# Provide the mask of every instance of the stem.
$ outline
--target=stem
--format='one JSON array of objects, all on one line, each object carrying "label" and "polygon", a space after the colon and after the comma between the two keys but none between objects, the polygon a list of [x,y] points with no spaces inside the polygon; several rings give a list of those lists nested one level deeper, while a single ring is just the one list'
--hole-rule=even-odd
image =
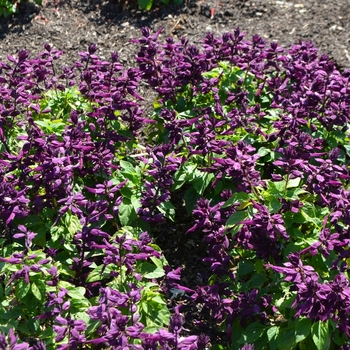
[{"label": "stem", "polygon": [[286,181],[284,188],[283,193],[286,194],[288,183],[290,179],[290,174],[288,170]]}]

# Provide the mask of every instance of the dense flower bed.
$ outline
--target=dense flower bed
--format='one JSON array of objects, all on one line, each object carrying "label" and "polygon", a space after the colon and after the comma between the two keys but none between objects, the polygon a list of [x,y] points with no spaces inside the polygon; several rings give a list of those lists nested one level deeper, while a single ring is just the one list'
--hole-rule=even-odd
[{"label": "dense flower bed", "polygon": [[[103,61],[96,54],[97,48],[93,43],[72,67],[65,67],[61,73],[55,72],[55,61],[63,54],[47,45],[39,57],[31,59],[27,51],[21,50],[17,57],[8,56],[9,63],[0,62],[0,228],[1,232],[0,285],[0,347],[17,349],[262,349],[348,349],[350,342],[349,230],[350,218],[349,164],[350,160],[349,131],[350,95],[349,72],[340,73],[329,59],[310,43],[300,43],[285,51],[274,42],[268,44],[257,35],[250,42],[239,29],[217,38],[208,33],[201,48],[190,45],[185,38],[176,43],[171,37],[160,43],[159,32],[152,34],[144,27],[141,38],[133,41],[141,47],[136,58],[137,67],[125,69],[119,62],[117,53],[112,53],[110,61]],[[174,201],[180,194],[192,224],[186,234],[199,233],[207,247],[200,282],[194,289],[181,284],[181,268],[168,265],[161,248],[152,241],[152,228],[183,219],[177,215],[183,204]],[[173,309],[167,308],[167,297],[185,292],[192,302],[202,306],[223,336],[217,345],[203,323],[203,334],[186,334],[183,329],[184,315],[180,304]],[[152,115],[144,116],[138,89],[140,82],[146,82],[158,95]]]}]

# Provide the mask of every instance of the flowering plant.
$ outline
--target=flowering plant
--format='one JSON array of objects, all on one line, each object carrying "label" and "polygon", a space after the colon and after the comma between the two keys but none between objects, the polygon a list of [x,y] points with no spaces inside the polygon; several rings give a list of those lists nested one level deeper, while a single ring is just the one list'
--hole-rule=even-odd
[{"label": "flowering plant", "polygon": [[[126,69],[118,62],[118,53],[112,53],[109,61],[100,60],[94,43],[80,55],[80,60],[56,75],[56,62],[63,53],[47,45],[40,56],[31,60],[27,51],[21,50],[16,57],[8,55],[9,63],[0,62],[0,240],[2,253],[0,260],[0,343],[19,349],[105,349],[273,349],[347,349],[349,345],[350,288],[349,283],[349,132],[349,71],[339,72],[331,61],[310,43],[299,43],[286,50],[257,36],[247,41],[239,28],[218,38],[207,33],[201,50],[182,39],[177,43],[171,37],[160,43],[161,30],[153,34],[144,27],[141,38],[133,41],[141,47],[136,58],[137,67]],[[181,267],[168,264],[160,237],[174,243],[171,249],[182,251],[184,246],[175,246],[176,236],[190,242],[192,237],[200,237],[198,279],[191,281],[182,280]],[[138,86],[142,80],[158,94],[152,115],[144,116]],[[196,318],[191,320],[187,305],[197,307]]]}]

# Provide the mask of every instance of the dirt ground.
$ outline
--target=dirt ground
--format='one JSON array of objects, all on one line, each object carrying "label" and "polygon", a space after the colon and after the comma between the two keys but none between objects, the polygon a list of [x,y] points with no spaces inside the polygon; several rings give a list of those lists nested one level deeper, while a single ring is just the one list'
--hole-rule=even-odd
[{"label": "dirt ground", "polygon": [[[281,46],[286,48],[300,40],[314,42],[321,52],[329,55],[336,63],[340,70],[350,68],[350,8],[348,0],[291,0],[285,1],[251,0],[186,0],[182,5],[156,6],[149,12],[139,10],[136,0],[127,1],[85,0],[44,0],[41,7],[29,2],[20,5],[20,13],[7,19],[0,18],[0,61],[6,61],[7,54],[15,54],[22,48],[29,50],[32,58],[43,49],[45,42],[65,51],[63,64],[69,65],[79,58],[77,52],[86,51],[90,42],[98,45],[100,58],[108,59],[111,52],[118,51],[122,63],[127,67],[134,64],[134,57],[137,51],[137,46],[128,40],[140,37],[140,28],[147,26],[154,30],[164,27],[162,38],[173,36],[178,38],[186,36],[190,42],[199,45],[206,32],[210,31],[218,36],[239,27],[246,32],[246,38],[250,39],[254,34],[259,34],[268,41],[277,41]],[[191,281],[195,281],[202,266],[199,257],[204,248],[200,243],[200,237],[189,237],[184,234],[191,224],[184,222],[178,222],[175,230],[178,234],[170,240],[161,236],[157,237],[157,242],[164,251],[168,260],[174,268],[183,266],[182,283],[191,287]],[[206,315],[200,315],[195,306],[189,303],[186,307],[192,311],[193,318],[186,320],[186,327],[189,332],[208,332],[219,338],[213,329],[214,325],[204,319]],[[209,329],[199,329],[193,321],[201,318]],[[186,247],[186,253],[174,251],[173,246]]]},{"label": "dirt ground", "polygon": [[7,54],[15,54],[20,48],[26,48],[34,55],[40,51],[46,42],[66,52],[66,63],[72,62],[78,57],[77,52],[86,50],[91,41],[98,45],[100,55],[108,58],[111,51],[118,50],[123,63],[127,64],[133,60],[136,46],[128,40],[139,36],[141,27],[147,26],[155,30],[164,27],[163,37],[171,35],[179,38],[185,36],[193,43],[200,43],[206,32],[212,31],[216,36],[239,27],[245,31],[248,38],[257,33],[269,41],[276,41],[285,48],[301,40],[313,41],[322,53],[326,53],[333,58],[341,69],[350,68],[350,8],[348,0],[289,0],[285,1],[251,0],[184,0],[183,5],[155,6],[150,12],[139,10],[136,0],[125,1],[121,0],[43,0],[43,5],[39,7],[29,2],[20,5],[20,14],[10,18],[0,20],[0,60],[4,60]]}]

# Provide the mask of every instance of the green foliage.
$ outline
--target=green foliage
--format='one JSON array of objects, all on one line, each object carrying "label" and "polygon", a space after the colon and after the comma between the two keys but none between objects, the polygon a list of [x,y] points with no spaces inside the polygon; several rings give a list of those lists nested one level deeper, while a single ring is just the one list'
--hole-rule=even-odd
[{"label": "green foliage", "polygon": [[[216,344],[212,348],[238,350],[247,343],[260,350],[335,350],[348,343],[342,317],[348,314],[350,294],[348,264],[348,242],[350,194],[349,124],[333,128],[315,117],[310,120],[298,119],[295,135],[287,133],[291,127],[282,108],[287,98],[282,96],[281,109],[272,107],[278,99],[269,90],[268,86],[287,80],[280,71],[262,76],[223,61],[199,79],[201,87],[183,86],[168,100],[154,102],[155,111],[140,135],[135,132],[143,120],[132,101],[124,103],[131,119],[117,103],[128,88],[132,93],[136,82],[125,88],[134,71],[121,74],[113,98],[109,94],[112,79],[107,62],[95,62],[102,91],[94,84],[82,84],[80,89],[90,97],[85,97],[73,86],[62,91],[56,87],[42,95],[39,105],[31,106],[34,111],[13,112],[20,122],[7,125],[1,147],[4,196],[0,203],[4,218],[0,218],[5,234],[0,240],[0,331],[5,332],[15,329],[21,342],[34,337],[52,348],[64,346],[71,340],[66,328],[76,328],[71,337],[83,336],[84,345],[106,342],[107,319],[115,316],[129,342],[139,345],[147,338],[145,332],[176,338],[165,330],[180,327],[168,308],[170,295],[174,290],[200,301],[216,333],[228,335],[225,344]],[[203,235],[207,255],[203,259],[203,275],[198,273],[201,283],[192,290],[178,284],[179,272],[171,269],[160,248],[149,235],[154,232],[171,241],[173,232]],[[181,218],[181,225],[175,225],[186,208],[188,216]],[[153,3],[145,2],[142,6],[149,8]],[[113,310],[108,317],[100,316]]]},{"label": "green foliage", "polygon": [[[18,4],[21,3],[27,2],[29,0],[23,0],[12,2],[8,0],[0,0],[0,17],[2,16],[6,18],[7,17],[18,12]],[[42,0],[34,0],[34,1],[36,4],[40,5],[42,4]]]},{"label": "green foliage", "polygon": [[[150,10],[155,3],[157,1],[151,0],[137,0],[139,5],[141,9],[146,10]],[[172,0],[173,3],[177,5],[181,4],[184,1],[182,0]],[[170,1],[171,0],[160,0],[160,2],[166,5],[169,5]]]}]

